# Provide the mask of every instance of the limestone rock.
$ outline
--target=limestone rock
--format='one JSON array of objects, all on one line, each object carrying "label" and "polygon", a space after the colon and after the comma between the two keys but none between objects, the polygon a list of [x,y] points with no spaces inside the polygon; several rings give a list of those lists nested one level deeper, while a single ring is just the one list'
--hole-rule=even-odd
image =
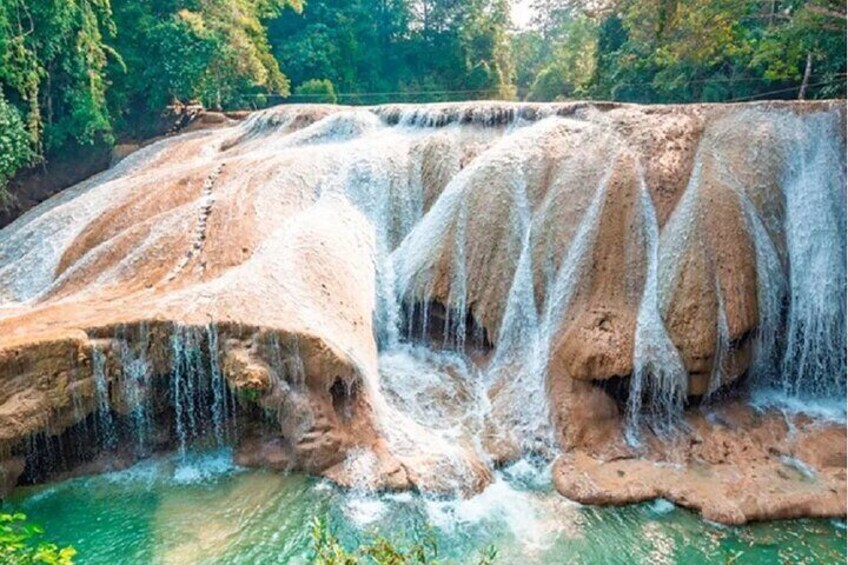
[{"label": "limestone rock", "polygon": [[[844,224],[844,105],[838,102],[643,107],[608,103],[526,104],[482,103],[356,108],[317,105],[286,106],[244,116],[207,115],[206,126],[141,147],[102,173],[57,195],[0,231],[0,466],[15,476],[30,437],[49,442],[109,416],[139,422],[148,410],[166,422],[148,434],[146,449],[183,447],[192,437],[183,413],[202,401],[222,419],[222,406],[243,411],[246,428],[236,457],[246,464],[319,473],[352,488],[424,490],[470,496],[491,481],[492,465],[530,454],[563,454],[559,468],[586,471],[585,475],[558,474],[561,491],[586,501],[615,502],[665,495],[727,522],[782,515],[845,512],[817,487],[802,487],[771,449],[809,463],[827,485],[845,471],[844,462],[817,449],[812,433],[792,444],[775,425],[744,418],[731,433],[687,415],[699,438],[688,448],[659,442],[640,455],[624,442],[624,409],[630,399],[680,418],[687,395],[693,403],[734,383],[784,378],[792,390],[844,390],[844,234],[833,227]],[[730,480],[753,459],[745,478],[753,491],[768,489],[772,478],[792,493],[780,503],[737,491]],[[698,479],[699,464],[708,466],[721,492],[711,499]],[[824,219],[817,227],[797,198],[802,192]],[[391,380],[384,370],[401,370],[403,378]],[[415,359],[415,348],[426,349],[429,359]],[[96,460],[96,445],[82,455]]]},{"label": "limestone rock", "polygon": [[593,456],[581,448],[560,457],[554,466],[554,485],[566,497],[587,504],[630,504],[662,497],[682,506],[699,511],[705,519],[727,524],[740,524],[750,521],[810,517],[838,517],[846,514],[845,427],[834,424],[822,428],[801,416],[794,419],[792,434],[780,414],[759,415],[752,409],[734,402],[705,415],[692,414],[686,419],[692,430],[670,442],[656,439],[640,453],[632,453],[625,457]]}]

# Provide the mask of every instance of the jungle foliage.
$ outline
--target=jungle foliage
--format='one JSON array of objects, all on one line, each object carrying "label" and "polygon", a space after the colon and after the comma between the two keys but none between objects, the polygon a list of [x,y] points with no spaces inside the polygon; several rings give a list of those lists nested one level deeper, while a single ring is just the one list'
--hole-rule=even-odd
[{"label": "jungle foliage", "polygon": [[514,35],[513,48],[519,70],[518,88],[530,98],[542,100],[577,97],[648,103],[681,102],[721,102],[777,98],[813,98],[846,97],[846,0],[535,0],[536,16],[530,29]]},{"label": "jungle foliage", "polygon": [[81,147],[112,144],[119,138],[145,136],[148,126],[169,103],[197,101],[213,109],[250,109],[284,101],[362,104],[492,98],[540,101],[585,98],[649,103],[845,97],[846,39],[846,0],[532,0],[535,16],[528,30],[511,28],[509,0],[138,0],[0,0],[0,207],[10,202],[2,186],[20,169]]}]

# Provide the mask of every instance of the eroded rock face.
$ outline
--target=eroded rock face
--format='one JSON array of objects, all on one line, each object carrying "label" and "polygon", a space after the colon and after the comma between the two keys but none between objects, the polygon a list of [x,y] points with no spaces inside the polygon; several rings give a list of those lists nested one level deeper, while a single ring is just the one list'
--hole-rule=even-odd
[{"label": "eroded rock face", "polygon": [[[841,103],[651,106],[603,104],[532,105],[497,103],[359,108],[293,105],[254,114],[241,123],[188,133],[139,149],[105,172],[60,194],[0,231],[0,463],[6,485],[34,474],[41,437],[93,433],[100,448],[108,418],[119,421],[120,445],[150,435],[150,447],[179,448],[238,423],[236,458],[243,464],[306,470],[358,489],[410,488],[468,495],[486,487],[494,464],[532,453],[562,457],[562,470],[633,453],[624,433],[650,435],[651,426],[681,419],[685,406],[741,379],[794,394],[837,395],[845,392],[845,113]],[[618,484],[578,485],[558,480],[562,491],[601,502]],[[640,464],[649,468],[666,449],[658,443]],[[726,522],[759,517],[755,510],[725,514]],[[193,410],[207,411],[211,426],[197,428]],[[779,438],[758,443],[765,452],[784,441]],[[681,471],[679,485],[688,485],[695,475]],[[158,429],[144,431],[148,415]]]},{"label": "eroded rock face", "polygon": [[760,413],[737,402],[723,407],[687,416],[690,432],[662,442],[655,440],[641,448],[602,453],[597,448],[594,455],[579,449],[562,456],[555,464],[554,481],[557,489],[568,498],[587,504],[629,504],[664,497],[678,505],[698,510],[705,519],[727,524],[739,524],[756,520],[844,516],[846,511],[845,427],[836,424],[823,425],[802,417],[785,418],[777,413]]}]

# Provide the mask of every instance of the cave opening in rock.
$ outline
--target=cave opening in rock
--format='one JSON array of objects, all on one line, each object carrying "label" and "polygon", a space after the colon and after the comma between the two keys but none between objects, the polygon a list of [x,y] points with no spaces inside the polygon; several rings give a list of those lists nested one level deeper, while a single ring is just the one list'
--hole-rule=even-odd
[{"label": "cave opening in rock", "polygon": [[345,420],[349,420],[352,418],[358,394],[359,386],[356,381],[350,381],[337,376],[334,381],[329,390],[335,414]]}]

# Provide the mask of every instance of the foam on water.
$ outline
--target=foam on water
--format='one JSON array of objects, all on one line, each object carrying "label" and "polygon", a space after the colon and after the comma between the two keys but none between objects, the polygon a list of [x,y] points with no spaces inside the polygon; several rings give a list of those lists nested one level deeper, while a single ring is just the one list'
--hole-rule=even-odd
[{"label": "foam on water", "polygon": [[[378,532],[403,545],[430,523],[439,545],[439,557],[457,563],[475,562],[480,551],[491,543],[498,549],[498,563],[558,563],[564,558],[579,563],[656,562],[658,557],[674,562],[722,562],[743,551],[747,563],[762,564],[788,559],[793,562],[840,562],[844,557],[844,521],[785,521],[732,528],[705,522],[660,500],[636,507],[604,508],[575,505],[548,489],[526,489],[503,474],[484,492],[467,500],[437,500],[410,493],[352,496],[325,482],[299,476],[233,468],[216,462],[222,451],[204,456],[189,456],[192,463],[216,469],[216,474],[175,476],[175,470],[183,463],[178,457],[150,460],[125,471],[68,481],[36,489],[10,502],[44,527],[59,544],[72,544],[92,565],[125,562],[308,563],[310,558],[310,530],[313,517],[325,517],[348,549]],[[537,467],[533,464],[515,464],[513,471],[516,475]],[[662,554],[657,555],[658,542],[662,542]]]},{"label": "foam on water", "polygon": [[665,515],[669,514],[675,510],[675,505],[669,501],[662,498],[658,498],[649,504],[649,507],[652,512],[658,515]]},{"label": "foam on water", "polygon": [[761,410],[779,410],[788,415],[802,414],[826,422],[845,424],[848,419],[848,412],[844,398],[833,397],[812,399],[806,398],[800,398],[796,395],[781,389],[764,387],[752,390],[749,402],[752,406]]},{"label": "foam on water", "polygon": [[232,451],[228,449],[222,449],[213,452],[209,452],[181,458],[176,460],[172,458],[167,463],[172,464],[176,463],[171,476],[171,481],[176,484],[184,485],[215,481],[226,475],[243,471],[243,468],[233,464]]},{"label": "foam on water", "polygon": [[[163,477],[163,465],[161,460],[153,459],[146,459],[126,469],[106,473],[102,475],[103,479],[109,483],[114,484],[131,484],[150,488]],[[92,481],[97,481],[98,476],[88,478]]]},{"label": "foam on water", "polygon": [[522,554],[533,555],[539,553],[552,546],[555,540],[572,528],[579,528],[580,519],[570,515],[580,506],[564,499],[553,499],[546,491],[525,490],[498,473],[492,483],[481,493],[468,499],[450,500],[429,499],[424,502],[428,522],[443,532],[455,535],[461,531],[476,527],[492,527],[496,524],[506,529],[521,547]]},{"label": "foam on water", "polygon": [[346,503],[344,509],[345,516],[349,519],[357,526],[364,529],[378,522],[387,512],[387,504],[375,496],[371,496],[360,494],[352,494],[346,498]]}]

